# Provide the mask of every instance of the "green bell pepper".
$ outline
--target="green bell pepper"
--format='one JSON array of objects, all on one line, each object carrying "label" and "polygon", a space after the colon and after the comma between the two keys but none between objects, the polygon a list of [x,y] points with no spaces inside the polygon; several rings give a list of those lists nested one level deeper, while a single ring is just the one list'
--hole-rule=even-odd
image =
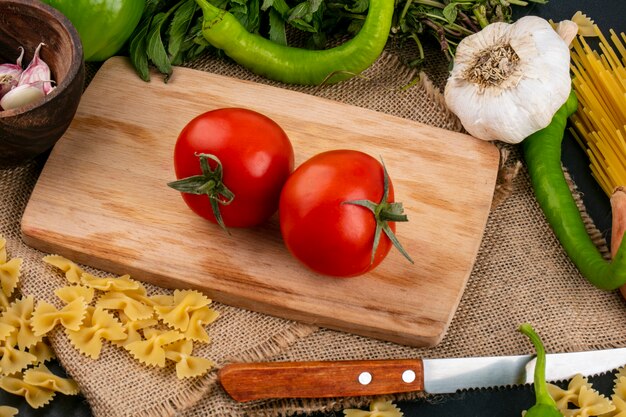
[{"label": "green bell pepper", "polygon": [[48,4],[60,11],[72,22],[79,34],[83,47],[85,61],[99,62],[107,59],[119,52],[132,33],[139,22],[145,6],[145,0],[42,0]]}]

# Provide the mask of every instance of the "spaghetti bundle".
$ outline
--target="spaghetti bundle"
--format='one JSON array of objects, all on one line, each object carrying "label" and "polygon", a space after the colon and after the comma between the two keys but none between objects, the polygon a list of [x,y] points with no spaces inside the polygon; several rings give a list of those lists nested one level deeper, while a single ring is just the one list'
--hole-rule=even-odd
[{"label": "spaghetti bundle", "polygon": [[612,45],[602,33],[596,24],[589,28],[598,36],[600,53],[592,49],[582,36],[578,36],[572,43],[572,62],[573,86],[579,101],[578,111],[570,118],[574,126],[573,135],[589,156],[591,172],[606,194],[610,196],[616,187],[626,185],[626,46],[626,35],[621,33],[621,40],[614,30],[610,30],[610,38]]}]

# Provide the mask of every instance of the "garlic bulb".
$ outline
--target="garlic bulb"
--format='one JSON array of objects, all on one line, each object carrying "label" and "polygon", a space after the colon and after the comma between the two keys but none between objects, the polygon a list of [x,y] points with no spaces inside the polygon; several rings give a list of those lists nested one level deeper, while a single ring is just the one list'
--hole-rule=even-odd
[{"label": "garlic bulb", "polygon": [[558,109],[566,100],[571,90],[571,84],[569,68],[570,58],[568,45],[557,33],[546,20],[533,16],[526,16],[512,24],[494,23],[487,26],[481,31],[462,40],[457,48],[454,66],[445,88],[445,101],[452,112],[456,114],[467,131],[475,137],[488,141],[497,140],[517,144],[531,134],[547,126]]}]

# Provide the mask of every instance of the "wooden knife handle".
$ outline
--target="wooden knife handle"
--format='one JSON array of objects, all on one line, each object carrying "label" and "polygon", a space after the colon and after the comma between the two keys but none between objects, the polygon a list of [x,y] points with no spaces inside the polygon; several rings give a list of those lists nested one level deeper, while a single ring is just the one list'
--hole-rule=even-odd
[{"label": "wooden knife handle", "polygon": [[278,398],[321,398],[355,396],[369,396],[403,392],[420,391],[424,389],[423,363],[421,359],[404,359],[400,360],[327,361],[301,362],[234,363],[224,366],[218,373],[219,380],[226,392],[235,400],[241,402],[259,399]]}]

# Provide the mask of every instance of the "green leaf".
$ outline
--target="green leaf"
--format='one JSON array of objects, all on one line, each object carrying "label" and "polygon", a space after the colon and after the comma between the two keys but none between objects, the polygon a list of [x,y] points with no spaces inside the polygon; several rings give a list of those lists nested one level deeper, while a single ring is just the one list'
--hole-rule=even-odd
[{"label": "green leaf", "polygon": [[352,13],[363,13],[368,10],[369,6],[369,0],[356,0],[352,3],[352,7],[344,6],[345,10]]},{"label": "green leaf", "polygon": [[289,11],[289,7],[285,1],[286,0],[273,0],[272,4],[272,8],[277,11],[280,15],[284,17],[288,15]]},{"label": "green leaf", "polygon": [[166,52],[161,33],[163,25],[168,15],[167,13],[158,13],[153,19],[147,35],[147,46],[146,53],[148,57],[161,73],[166,74],[166,81],[172,72],[171,64]]},{"label": "green leaf", "polygon": [[449,23],[454,23],[458,15],[457,4],[453,2],[447,5],[442,11],[443,15]]},{"label": "green leaf", "polygon": [[269,13],[269,36],[270,40],[283,45],[287,45],[287,41],[285,23],[282,17],[275,9],[271,9]]},{"label": "green leaf", "polygon": [[273,6],[274,0],[264,0],[261,6],[261,11],[265,12],[266,11],[271,7]]},{"label": "green leaf", "polygon": [[150,80],[149,68],[148,63],[148,58],[146,54],[146,37],[149,25],[150,24],[145,24],[142,26],[138,27],[130,41],[129,52],[131,63],[142,80],[146,81]]},{"label": "green leaf", "polygon": [[307,1],[300,3],[293,8],[288,18],[289,21],[293,21],[295,20],[302,19],[308,13],[310,6],[308,1]]},{"label": "green leaf", "polygon": [[195,0],[186,0],[176,11],[173,16],[169,29],[168,51],[169,55],[173,60],[179,57],[181,49],[190,27],[192,27],[193,17],[197,9],[197,6]]}]

